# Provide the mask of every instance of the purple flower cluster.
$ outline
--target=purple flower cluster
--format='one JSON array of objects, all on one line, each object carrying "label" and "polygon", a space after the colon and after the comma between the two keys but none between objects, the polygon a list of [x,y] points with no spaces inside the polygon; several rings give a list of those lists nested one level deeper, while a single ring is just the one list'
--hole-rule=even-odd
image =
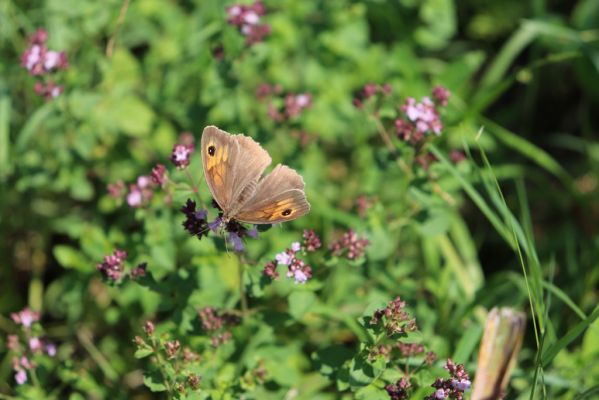
[{"label": "purple flower cluster", "polygon": [[266,9],[261,1],[255,1],[253,4],[249,5],[238,4],[227,7],[227,22],[232,25],[237,27],[241,33],[246,37],[246,43],[248,46],[262,41],[271,31],[270,25],[261,23],[261,17],[266,14]]},{"label": "purple flower cluster", "polygon": [[321,247],[321,239],[315,234],[313,230],[305,230],[303,234],[304,241],[303,245],[298,242],[293,242],[290,247],[275,256],[275,260],[269,261],[265,266],[263,270],[263,275],[273,280],[278,278],[280,274],[276,271],[277,265],[285,265],[288,269],[286,276],[294,279],[296,283],[304,283],[312,277],[312,268],[308,265],[298,256],[300,252],[312,252]]},{"label": "purple flower cluster", "polygon": [[212,307],[205,307],[198,312],[198,313],[203,329],[212,334],[211,341],[213,347],[217,347],[228,341],[232,338],[232,333],[228,330],[226,328],[238,325],[240,323],[240,319],[235,315],[225,312],[220,312],[216,309]]},{"label": "purple flower cluster", "polygon": [[208,213],[206,209],[197,210],[196,202],[190,199],[188,199],[185,205],[181,209],[181,211],[186,217],[185,221],[182,224],[185,230],[192,235],[197,236],[200,240],[203,236],[207,236],[210,229],[209,228],[207,220]]},{"label": "purple flower cluster", "polygon": [[431,386],[437,390],[425,399],[428,400],[441,400],[449,398],[451,399],[462,400],[465,391],[471,387],[471,383],[469,375],[465,370],[462,364],[456,364],[449,358],[444,368],[450,373],[450,378],[447,379],[437,378]]},{"label": "purple flower cluster", "polygon": [[197,210],[196,202],[189,198],[181,210],[185,214],[186,218],[183,224],[184,228],[192,235],[197,236],[200,240],[203,236],[207,236],[210,231],[217,233],[222,229],[227,232],[226,240],[233,246],[234,251],[241,252],[245,249],[243,238],[248,237],[257,238],[258,232],[255,228],[249,229],[237,221],[231,220],[225,223],[222,217],[222,211],[214,200],[213,205],[219,212],[219,216],[212,221],[208,222],[208,213],[206,209]]},{"label": "purple flower cluster", "polygon": [[337,256],[343,255],[350,260],[354,260],[359,258],[364,255],[366,248],[370,243],[368,239],[359,237],[353,229],[349,229],[340,239],[332,243],[329,247],[333,254]]},{"label": "purple flower cluster", "polygon": [[408,333],[417,330],[417,327],[415,319],[410,317],[409,313],[404,310],[405,303],[399,296],[389,302],[385,308],[376,310],[373,315],[370,321],[370,325],[380,325],[385,329],[388,336],[397,335],[404,335]]},{"label": "purple flower cluster", "polygon": [[380,85],[373,83],[367,83],[358,93],[353,100],[353,105],[358,108],[363,108],[364,102],[378,95],[379,94],[388,95],[391,93],[392,89],[391,85],[387,84]]},{"label": "purple flower cluster", "polygon": [[35,369],[38,365],[31,359],[34,354],[44,354],[50,357],[54,357],[57,352],[56,345],[46,339],[39,336],[40,326],[34,327],[34,324],[40,320],[40,314],[27,308],[18,312],[10,314],[11,318],[16,324],[21,326],[25,337],[22,344],[19,335],[13,334],[7,336],[7,347],[14,355],[12,359],[12,366],[14,373],[15,382],[20,386],[28,381],[27,371]]},{"label": "purple flower cluster", "polygon": [[405,378],[401,378],[394,384],[388,384],[385,388],[391,400],[401,400],[408,399],[408,390],[411,386],[410,381]]},{"label": "purple flower cluster", "polygon": [[268,100],[267,115],[274,121],[279,123],[299,117],[305,109],[309,108],[312,104],[312,96],[309,92],[299,93],[288,93],[283,96],[283,91],[281,85],[270,85],[266,83],[262,83],[256,91],[256,96],[259,101]]},{"label": "purple flower cluster", "polygon": [[119,281],[120,279],[128,276],[133,280],[146,275],[147,263],[141,263],[130,270],[128,274],[125,273],[125,261],[127,257],[127,253],[124,251],[116,249],[112,254],[105,256],[102,263],[97,264],[96,269],[107,279],[114,282]]},{"label": "purple flower cluster", "polygon": [[413,144],[421,143],[425,136],[431,134],[440,135],[443,128],[443,125],[440,119],[440,114],[439,107],[445,106],[450,95],[448,90],[440,86],[433,89],[433,97],[434,101],[429,97],[423,97],[419,103],[412,97],[407,98],[406,101],[400,108],[404,114],[404,118],[399,118],[395,120],[395,126],[398,137]]},{"label": "purple flower cluster", "polygon": [[[48,38],[48,34],[46,30],[39,28],[29,39],[29,46],[24,52],[21,57],[21,65],[33,76],[44,76],[68,67],[68,60],[64,51],[60,52],[48,49],[46,42]],[[34,87],[35,92],[47,99],[51,99],[60,95],[63,91],[63,87],[58,85],[52,81],[45,82],[37,81]]]}]

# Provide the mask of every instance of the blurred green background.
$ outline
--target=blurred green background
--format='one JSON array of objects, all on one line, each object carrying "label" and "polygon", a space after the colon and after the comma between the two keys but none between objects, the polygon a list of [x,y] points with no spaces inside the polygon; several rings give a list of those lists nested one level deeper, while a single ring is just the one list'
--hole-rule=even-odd
[{"label": "blurred green background", "polygon": [[[203,126],[213,124],[232,132],[246,132],[264,145],[274,159],[302,172],[312,213],[248,243],[248,254],[259,264],[246,273],[250,298],[264,315],[236,334],[237,351],[221,356],[223,367],[250,364],[240,353],[245,345],[270,349],[259,354],[277,388],[248,398],[281,398],[293,387],[303,399],[352,397],[318,372],[311,361],[315,352],[341,342],[356,346],[356,337],[329,310],[341,310],[345,318],[358,318],[370,304],[400,296],[409,303],[431,350],[464,363],[473,374],[485,308],[506,304],[526,311],[536,319],[542,344],[536,343],[532,319],[510,391],[511,398],[529,398],[537,378],[536,398],[580,398],[599,381],[599,325],[595,324],[599,274],[599,142],[599,1],[472,0],[264,1],[271,33],[260,43],[246,47],[242,34],[227,22],[226,2],[132,0],[122,18],[122,0],[8,0],[0,3],[0,385],[0,393],[10,393],[14,385],[10,356],[4,352],[5,334],[16,331],[8,315],[27,306],[42,311],[46,334],[60,345],[58,357],[47,366],[48,391],[61,398],[152,398],[139,377],[146,364],[133,358],[133,339],[146,319],[165,321],[165,330],[193,340],[190,325],[199,306],[236,307],[236,259],[226,255],[216,239],[192,239],[181,228],[182,215],[178,211],[190,193],[176,191],[169,206],[159,193],[148,209],[133,209],[109,197],[105,186],[116,181],[133,182],[157,163],[165,164],[181,132],[192,132],[198,143]],[[367,83],[391,84],[397,105],[408,96],[419,99],[440,84],[453,94],[442,116],[445,127],[430,149],[441,158],[427,171],[415,166],[413,149],[398,142],[399,155],[410,167],[407,175],[389,155],[371,119],[351,104],[356,93]],[[371,240],[366,257],[358,263],[313,259],[316,278],[305,290],[285,284],[266,290],[255,283],[265,262],[301,236],[302,229],[314,229],[326,244],[350,227]],[[35,79],[19,62],[28,45],[27,37],[41,27],[48,29],[48,47],[67,52],[70,67],[53,75],[65,92],[49,102],[34,92]],[[138,285],[105,286],[94,266],[117,247],[127,249],[133,262],[146,261],[155,279],[172,279],[181,291],[175,301]],[[283,123],[273,121],[255,94],[261,83],[280,84],[284,92],[312,94],[312,104],[300,117]],[[287,310],[290,295],[299,291],[317,294],[303,312]],[[375,200],[364,218],[357,214],[354,202],[361,194]],[[468,160],[455,166],[444,158],[454,149],[465,151]],[[201,175],[201,163],[196,153],[189,169],[198,180]],[[171,179],[183,182],[186,175],[171,168]],[[204,184],[200,194],[207,202],[209,194]]]}]

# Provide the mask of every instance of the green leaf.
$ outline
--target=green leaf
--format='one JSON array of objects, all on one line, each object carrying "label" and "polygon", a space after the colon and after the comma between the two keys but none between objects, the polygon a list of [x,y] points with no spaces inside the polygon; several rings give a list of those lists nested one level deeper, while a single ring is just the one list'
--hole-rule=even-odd
[{"label": "green leaf", "polygon": [[316,301],[316,297],[314,293],[309,291],[303,290],[298,290],[291,293],[288,300],[289,304],[289,312],[291,316],[297,320],[299,320],[307,313],[310,308]]},{"label": "green leaf", "polygon": [[330,379],[334,378],[342,365],[351,358],[353,352],[345,346],[341,345],[335,345],[319,350],[311,355],[316,368],[322,374]]},{"label": "green leaf", "polygon": [[573,328],[555,343],[545,349],[542,354],[541,363],[544,368],[548,366],[559,352],[579,337],[589,325],[593,323],[599,316],[599,306],[597,306],[592,313],[584,320],[580,322]]},{"label": "green leaf", "polygon": [[64,245],[56,245],[53,249],[54,256],[59,263],[61,265],[66,268],[73,268],[81,270],[87,270],[89,267],[89,271],[93,271],[93,266],[88,264],[85,258],[79,251],[74,248],[70,246]]},{"label": "green leaf", "polygon": [[360,400],[388,400],[389,396],[387,392],[383,389],[378,387],[372,384],[358,390],[355,395],[355,399]]},{"label": "green leaf", "polygon": [[134,356],[135,358],[140,359],[144,358],[154,353],[153,349],[149,348],[140,348],[135,351]]},{"label": "green leaf", "polygon": [[153,371],[151,372],[146,372],[143,379],[144,385],[148,387],[152,392],[161,392],[166,391],[166,387],[161,376],[158,371]]},{"label": "green leaf", "polygon": [[380,376],[386,367],[386,362],[383,356],[376,357],[374,361],[369,361],[367,352],[365,350],[350,362],[349,379],[349,384],[354,389],[364,386],[367,386]]}]

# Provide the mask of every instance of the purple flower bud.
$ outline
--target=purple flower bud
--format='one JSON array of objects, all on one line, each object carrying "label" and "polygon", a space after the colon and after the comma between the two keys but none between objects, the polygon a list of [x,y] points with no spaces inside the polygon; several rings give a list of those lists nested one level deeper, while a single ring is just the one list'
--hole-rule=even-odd
[{"label": "purple flower bud", "polygon": [[214,221],[208,223],[208,226],[214,233],[215,231],[216,233],[223,223],[223,222],[221,217],[217,217]]},{"label": "purple flower bud", "polygon": [[441,400],[446,398],[447,397],[445,391],[443,389],[439,389],[434,393],[435,398]]},{"label": "purple flower bud", "polygon": [[242,240],[238,234],[234,232],[229,232],[228,237],[229,240],[232,244],[235,252],[242,252],[245,248]]}]

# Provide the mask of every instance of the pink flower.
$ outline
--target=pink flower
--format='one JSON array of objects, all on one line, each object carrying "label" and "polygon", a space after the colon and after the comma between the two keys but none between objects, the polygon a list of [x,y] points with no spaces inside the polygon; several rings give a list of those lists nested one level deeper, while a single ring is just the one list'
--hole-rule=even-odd
[{"label": "pink flower", "polygon": [[68,66],[68,61],[65,53],[47,49],[45,42],[47,39],[47,32],[42,29],[38,29],[35,34],[30,37],[30,47],[25,50],[21,57],[21,65],[29,71],[31,75],[36,76],[59,69],[66,69]]},{"label": "pink flower", "polygon": [[26,308],[21,311],[17,313],[11,313],[11,317],[15,323],[19,324],[26,328],[29,328],[35,322],[39,321],[40,317],[40,314],[29,309],[30,308]]},{"label": "pink flower", "polygon": [[344,254],[350,260],[354,260],[361,257],[365,252],[367,247],[370,243],[368,239],[359,237],[353,229],[349,229],[340,239],[332,243],[329,247],[333,254],[338,256]]},{"label": "pink flower", "polygon": [[238,4],[231,6],[226,9],[229,24],[236,26],[243,35],[246,36],[246,44],[251,45],[262,41],[264,37],[270,33],[270,26],[266,24],[260,24],[261,16],[265,14],[266,11],[264,6],[261,1],[257,1],[250,5],[242,5]]},{"label": "pink flower", "polygon": [[33,352],[36,352],[41,350],[42,348],[42,344],[41,340],[37,337],[31,337],[28,342],[30,350]]},{"label": "pink flower", "polygon": [[150,178],[146,176],[142,176],[138,178],[137,184],[132,184],[129,188],[129,192],[127,195],[127,202],[130,207],[136,208],[144,206],[150,201],[153,195],[153,192],[150,186],[152,182]]},{"label": "pink flower", "polygon": [[55,344],[51,343],[47,343],[45,346],[45,350],[48,356],[53,357],[56,355],[57,349]]},{"label": "pink flower", "polygon": [[165,166],[161,164],[157,164],[152,170],[151,174],[151,178],[154,183],[163,188],[166,182],[166,168]]},{"label": "pink flower", "polygon": [[436,102],[441,106],[446,106],[451,93],[449,90],[442,86],[436,86],[433,90],[432,95]]},{"label": "pink flower", "polygon": [[194,149],[193,146],[186,145],[180,144],[176,144],[173,148],[170,158],[174,165],[179,169],[183,169],[187,167],[190,163],[190,156]]},{"label": "pink flower", "polygon": [[8,335],[7,340],[7,348],[10,350],[15,350],[19,349],[20,346],[19,341],[19,337],[16,335]]},{"label": "pink flower", "polygon": [[111,255],[104,256],[104,262],[97,264],[96,268],[107,278],[111,280],[115,281],[121,278],[124,268],[124,262],[128,254],[124,251],[116,249]]},{"label": "pink flower", "polygon": [[289,265],[293,259],[293,255],[288,253],[289,252],[286,251],[279,253],[275,256],[275,259],[279,265]]},{"label": "pink flower", "polygon": [[298,242],[293,242],[291,245],[291,249],[293,252],[297,252],[300,251],[301,247],[301,244]]},{"label": "pink flower", "polygon": [[131,185],[130,190],[127,196],[127,203],[132,207],[139,207],[141,206],[143,201],[143,197],[140,188],[135,185]]},{"label": "pink flower", "polygon": [[126,191],[124,182],[119,180],[120,181],[118,181],[114,183],[110,183],[107,185],[107,189],[109,196],[115,199],[121,199],[121,198],[125,192]]},{"label": "pink flower", "polygon": [[18,385],[21,385],[27,382],[27,375],[25,371],[26,370],[20,369],[15,374],[15,380]]},{"label": "pink flower", "polygon": [[49,82],[46,84],[42,84],[44,83],[37,81],[34,86],[34,90],[38,95],[42,96],[47,100],[51,100],[57,97],[64,92],[64,88],[62,86],[58,85],[54,82]]},{"label": "pink flower", "polygon": [[304,93],[300,94],[288,94],[285,98],[285,112],[288,117],[295,117],[299,115],[302,111],[310,106],[312,101],[312,96],[308,93]]}]

